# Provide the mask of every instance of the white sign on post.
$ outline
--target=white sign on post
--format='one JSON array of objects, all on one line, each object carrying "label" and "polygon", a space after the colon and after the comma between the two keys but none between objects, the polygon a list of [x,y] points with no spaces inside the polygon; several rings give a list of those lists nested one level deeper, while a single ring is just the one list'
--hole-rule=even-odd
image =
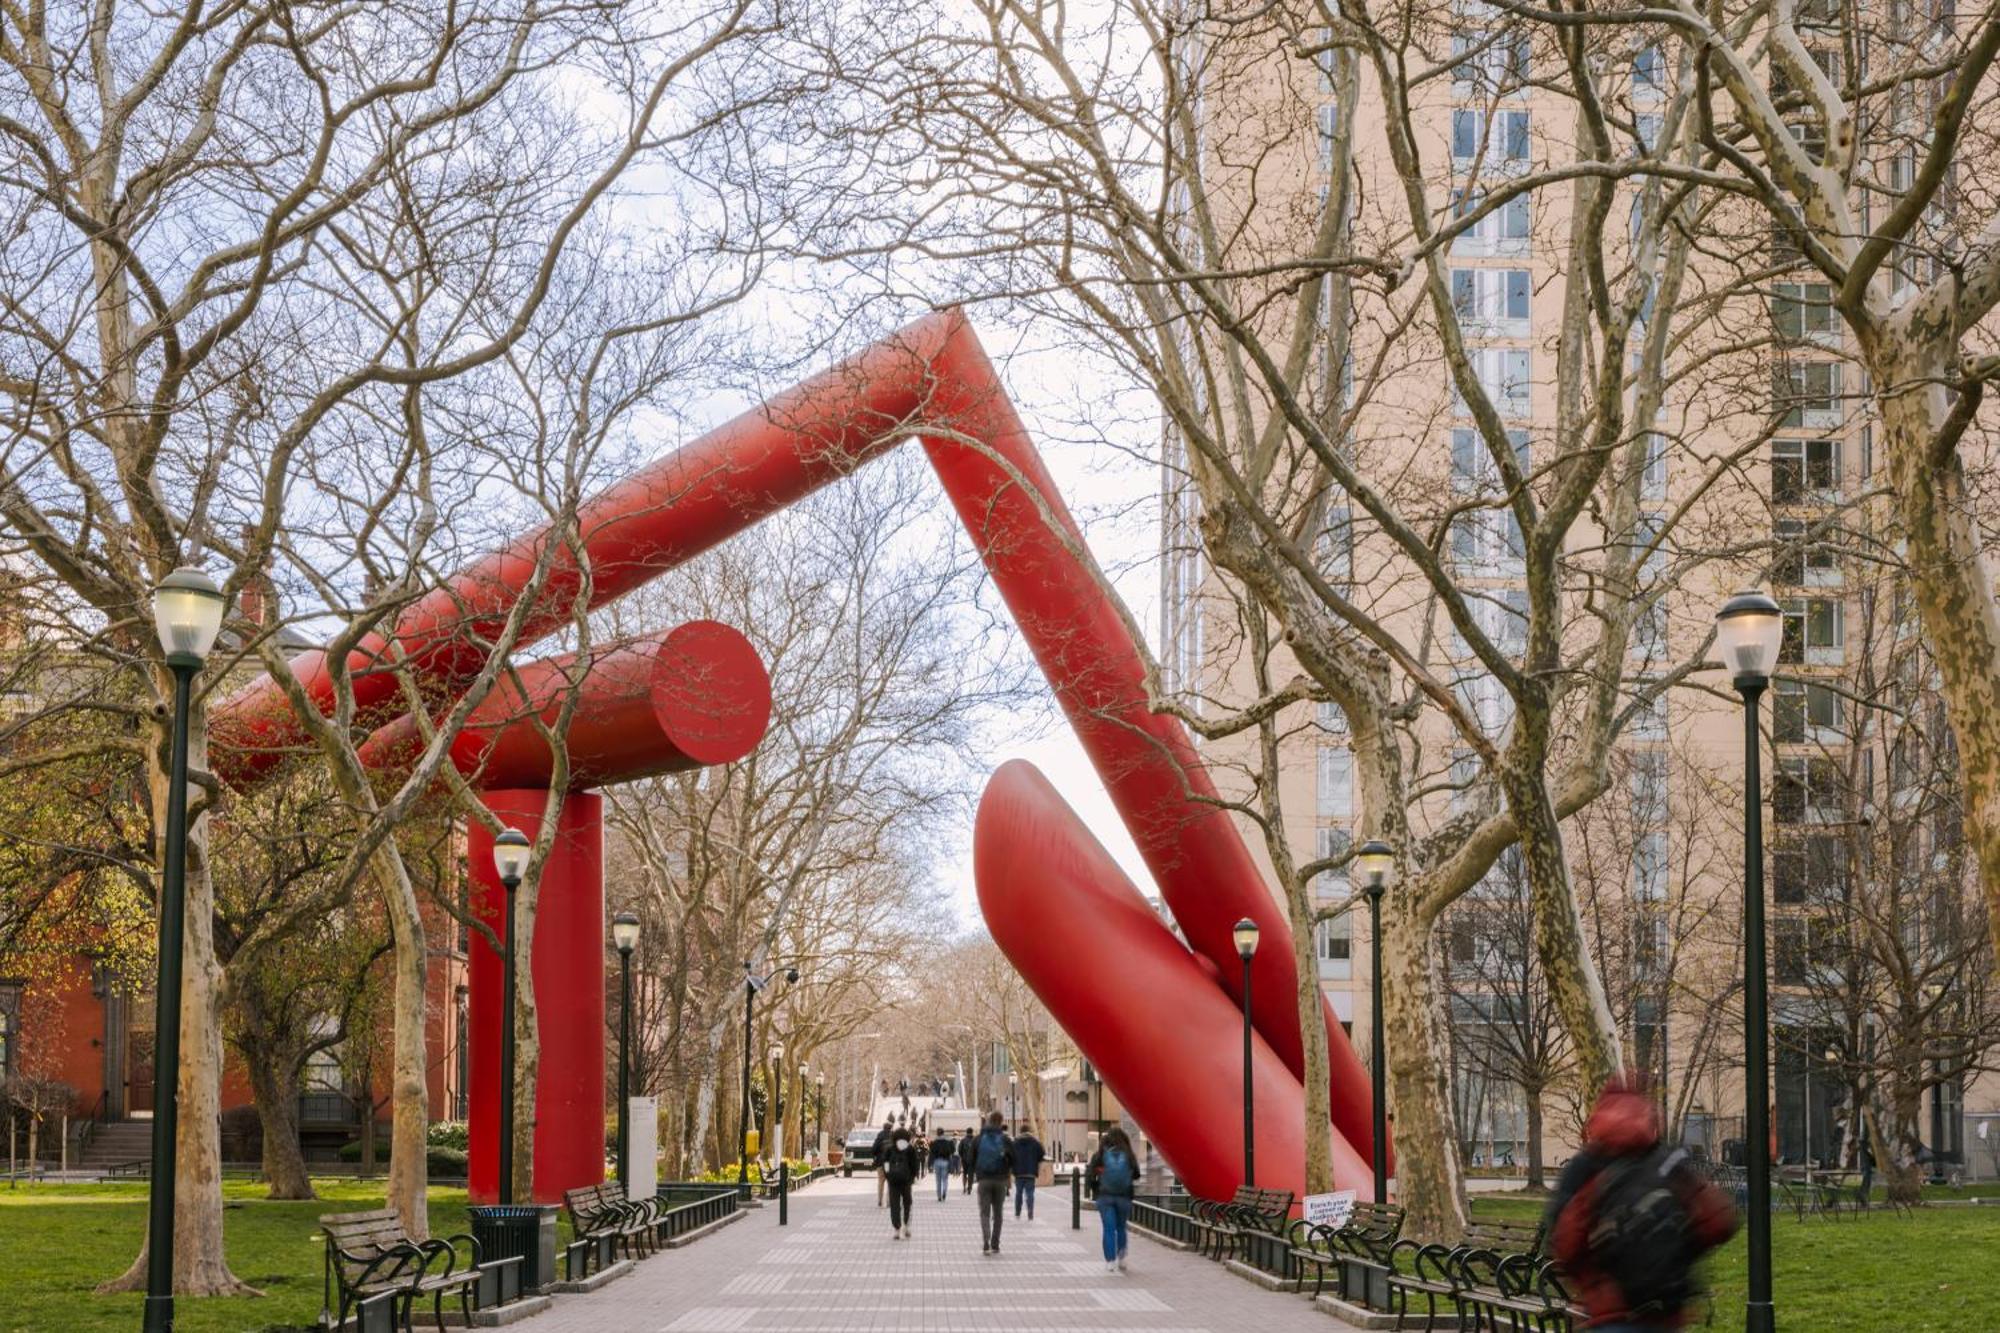
[{"label": "white sign on post", "polygon": [[1337,1228],[1346,1224],[1352,1213],[1357,1198],[1355,1190],[1348,1190],[1306,1196],[1303,1201],[1303,1217],[1307,1223]]},{"label": "white sign on post", "polygon": [[628,1098],[627,1108],[628,1140],[628,1197],[636,1199],[650,1199],[657,1193],[658,1137],[657,1098],[636,1096]]}]

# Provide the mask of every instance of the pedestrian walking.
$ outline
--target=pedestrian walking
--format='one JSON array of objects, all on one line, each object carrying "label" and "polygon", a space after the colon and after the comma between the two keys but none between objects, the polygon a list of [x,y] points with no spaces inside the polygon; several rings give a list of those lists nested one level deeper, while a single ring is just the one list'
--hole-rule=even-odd
[{"label": "pedestrian walking", "polygon": [[885,1119],[882,1129],[875,1138],[872,1148],[872,1157],[875,1165],[878,1182],[878,1207],[884,1206],[886,1199],[886,1177],[884,1169],[885,1157],[890,1145],[895,1128],[893,1119]]},{"label": "pedestrian walking", "polygon": [[1005,1133],[1003,1116],[995,1111],[975,1141],[974,1166],[977,1179],[978,1202],[984,1254],[998,1254],[1000,1247],[1001,1232],[1009,1183],[1014,1167],[1014,1149],[1012,1140]]},{"label": "pedestrian walking", "polygon": [[957,1142],[946,1133],[942,1132],[931,1141],[929,1152],[930,1167],[934,1175],[938,1202],[945,1201],[948,1197],[950,1181],[957,1159]]},{"label": "pedestrian walking", "polygon": [[1611,1079],[1587,1121],[1584,1149],[1565,1166],[1544,1218],[1552,1252],[1572,1284],[1575,1299],[1588,1312],[1584,1327],[1603,1333],[1647,1333],[1684,1327],[1701,1289],[1695,1261],[1730,1237],[1737,1225],[1737,1212],[1726,1195],[1694,1169],[1686,1148],[1662,1144],[1655,1102],[1637,1078]]},{"label": "pedestrian walking", "polygon": [[975,1132],[968,1127],[958,1144],[958,1155],[963,1185],[963,1193],[970,1194],[973,1188],[974,1176]]},{"label": "pedestrian walking", "polygon": [[1040,1168],[1047,1155],[1043,1144],[1033,1134],[1027,1124],[1017,1125],[1013,1141],[1014,1151],[1014,1217],[1022,1218],[1024,1202],[1027,1220],[1032,1222],[1034,1218],[1035,1190]]},{"label": "pedestrian walking", "polygon": [[1126,1256],[1137,1171],[1136,1156],[1129,1138],[1122,1127],[1113,1126],[1103,1134],[1099,1147],[1086,1166],[1085,1178],[1088,1191],[1095,1200],[1102,1230],[1102,1245],[1107,1274],[1127,1272]]},{"label": "pedestrian walking", "polygon": [[913,1184],[922,1168],[922,1159],[919,1153],[914,1132],[906,1126],[894,1131],[887,1148],[883,1165],[893,1237],[903,1239],[910,1239],[913,1210]]}]

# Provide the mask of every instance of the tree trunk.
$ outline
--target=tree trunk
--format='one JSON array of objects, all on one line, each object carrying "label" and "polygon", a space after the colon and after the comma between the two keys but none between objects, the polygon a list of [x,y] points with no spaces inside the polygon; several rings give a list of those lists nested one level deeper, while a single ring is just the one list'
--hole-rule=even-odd
[{"label": "tree trunk", "polygon": [[1954,330],[1907,327],[1897,319],[1881,337],[1869,359],[1881,411],[1890,480],[1896,494],[1912,588],[1927,647],[1931,650],[1957,746],[1968,843],[1977,861],[1996,947],[2000,949],[2000,610],[1986,563],[1988,555],[1979,525],[1982,503],[1968,492],[1963,463],[1955,449],[1938,458],[1934,446],[1953,406],[1946,384],[1957,378]]},{"label": "tree trunk", "polygon": [[[427,945],[419,905],[403,861],[393,845],[387,845],[377,857],[377,878],[388,909],[393,943],[392,966],[393,988],[392,1126],[387,1205],[396,1210],[408,1234],[418,1240],[428,1239],[427,1188],[429,1111],[427,1085]],[[364,1114],[372,1127],[372,1101]]]},{"label": "tree trunk", "polygon": [[306,1167],[299,1138],[299,1111],[300,1079],[298,1067],[288,1053],[263,1051],[253,1042],[243,1048],[261,1129],[263,1171],[268,1187],[267,1197],[276,1200],[310,1200],[316,1198]]},{"label": "tree trunk", "polygon": [[1543,1192],[1547,1189],[1543,1151],[1543,1091],[1538,1088],[1526,1090],[1526,1125],[1528,1162],[1525,1188],[1530,1192]]},{"label": "tree trunk", "polygon": [[[1396,1112],[1393,1137],[1398,1198],[1406,1209],[1406,1234],[1450,1243],[1462,1236],[1467,1217],[1447,1080],[1449,1065],[1441,998],[1446,993],[1430,929],[1408,906],[1411,895],[1397,886],[1383,897],[1383,982],[1385,1039],[1391,1052],[1387,1067],[1390,1101]],[[1371,1052],[1371,1059],[1382,1059],[1381,1052]]]},{"label": "tree trunk", "polygon": [[[174,1291],[180,1295],[262,1294],[235,1278],[228,1268],[223,1238],[219,1088],[224,1052],[217,1004],[222,972],[215,956],[213,929],[215,902],[208,860],[206,811],[190,819],[186,840],[185,908],[175,1184]],[[165,719],[149,750],[148,774],[156,837],[163,843],[169,782],[168,761],[172,722]],[[205,710],[198,704],[190,711],[189,774],[207,771]],[[98,1288],[101,1293],[145,1289],[147,1248],[143,1243],[137,1259],[123,1274]],[[171,699],[171,680],[163,688]]]},{"label": "tree trunk", "polygon": [[370,1072],[364,1068],[361,1075],[355,1099],[359,1123],[359,1139],[360,1143],[358,1167],[361,1175],[372,1176],[378,1168],[378,1147],[376,1135],[376,1101]]},{"label": "tree trunk", "polygon": [[1547,708],[1524,699],[1517,710],[1517,736],[1498,768],[1499,782],[1519,831],[1519,845],[1532,908],[1535,948],[1551,997],[1571,1039],[1577,1073],[1587,1089],[1594,1092],[1622,1067],[1620,1042],[1603,986],[1583,937],[1581,918],[1571,887],[1560,827],[1545,780]]},{"label": "tree trunk", "polygon": [[1307,1194],[1320,1194],[1334,1190],[1331,1135],[1326,1129],[1332,1117],[1328,1043],[1316,948],[1315,909],[1310,890],[1288,866],[1290,920],[1296,982],[1295,998],[1302,1040],[1304,1111],[1304,1124],[1318,1129],[1305,1135],[1304,1181]]},{"label": "tree trunk", "polygon": [[1876,1156],[1885,1169],[1887,1201],[1893,1205],[1912,1206],[1920,1202],[1924,1171],[1917,1157],[1922,1145],[1920,1123],[1922,1089],[1920,1078],[1898,1074],[1892,1075],[1893,1083],[1889,1098],[1889,1141]]}]

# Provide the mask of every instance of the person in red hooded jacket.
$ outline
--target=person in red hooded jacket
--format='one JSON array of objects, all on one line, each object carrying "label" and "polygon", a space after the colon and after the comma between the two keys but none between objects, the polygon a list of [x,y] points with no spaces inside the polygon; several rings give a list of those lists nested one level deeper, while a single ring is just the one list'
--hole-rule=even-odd
[{"label": "person in red hooded jacket", "polygon": [[1734,1234],[1738,1217],[1730,1198],[1696,1171],[1684,1149],[1663,1146],[1656,1105],[1638,1079],[1629,1076],[1610,1080],[1587,1122],[1584,1150],[1566,1164],[1545,1215],[1549,1248],[1587,1315],[1586,1327],[1605,1333],[1643,1333],[1685,1327],[1698,1288],[1694,1262]]}]

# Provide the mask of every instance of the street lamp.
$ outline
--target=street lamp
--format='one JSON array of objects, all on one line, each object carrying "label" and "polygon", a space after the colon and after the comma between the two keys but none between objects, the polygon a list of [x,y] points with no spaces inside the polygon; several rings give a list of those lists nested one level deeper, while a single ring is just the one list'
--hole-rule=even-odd
[{"label": "street lamp", "polygon": [[[743,964],[745,979],[745,1017],[739,1137],[739,1188],[747,1190],[748,1140],[750,1101],[751,1050],[753,1038],[755,996],[781,974],[775,970],[762,976],[755,975],[751,961]],[[782,973],[787,983],[796,983],[800,975],[796,968],[788,968]]]},{"label": "street lamp", "polygon": [[824,1075],[815,1075],[814,1123],[815,1133],[814,1137],[816,1145],[824,1136],[824,1116],[825,1108]]},{"label": "street lamp", "polygon": [[[1944,1093],[1943,1060],[1933,1060],[1933,1092],[1931,1114],[1931,1170],[1928,1183],[1939,1186],[1947,1183],[1944,1160],[1945,1128],[1946,1123]],[[1925,989],[1931,1000],[1930,1012],[1934,1015],[1946,989],[1941,982],[1926,983]]]},{"label": "street lamp", "polygon": [[1254,1114],[1252,1072],[1252,1033],[1251,964],[1258,945],[1259,929],[1255,921],[1246,917],[1237,921],[1232,930],[1234,943],[1242,965],[1244,1144],[1244,1183],[1249,1186],[1255,1183],[1254,1154]]},{"label": "street lamp", "polygon": [[1779,656],[1783,631],[1782,608],[1762,592],[1744,591],[1731,598],[1717,613],[1716,640],[1724,665],[1733,672],[1733,684],[1743,700],[1745,751],[1745,888],[1744,899],[1746,1118],[1746,1154],[1748,1221],[1748,1285],[1746,1333],[1771,1333],[1775,1326],[1771,1273],[1768,1014],[1763,875],[1762,794],[1758,705]]},{"label": "street lamp", "polygon": [[1017,1120],[1018,1072],[1009,1070],[1008,1118],[1010,1125]]},{"label": "street lamp", "polygon": [[185,919],[186,795],[192,682],[219,634],[226,604],[222,593],[201,569],[181,566],[168,575],[152,594],[157,637],[174,680],[169,782],[161,868],[160,933],[156,993],[156,1098],[153,1124],[148,1229],[148,1275],[143,1327],[148,1333],[169,1333],[173,1325],[173,1257],[180,1020]]},{"label": "street lamp", "polygon": [[783,1145],[784,1118],[786,1114],[786,1107],[783,1095],[784,1079],[784,1042],[774,1040],[769,1048],[772,1065],[770,1092],[774,1141],[772,1146],[776,1160],[782,1165],[784,1160]]},{"label": "street lamp", "polygon": [[628,1111],[632,1004],[631,959],[639,939],[641,924],[636,914],[625,910],[613,918],[611,929],[613,941],[621,959],[621,1013],[617,1091],[617,1112],[618,1176],[621,1186],[630,1188],[629,1166],[630,1134]]},{"label": "street lamp", "polygon": [[1387,1203],[1386,1057],[1383,1000],[1381,905],[1388,878],[1394,867],[1394,850],[1381,840],[1369,840],[1356,850],[1355,863],[1363,878],[1370,911],[1371,989],[1371,1074],[1373,1103],[1372,1154],[1374,1202]]},{"label": "street lamp", "polygon": [[501,1040],[501,1090],[499,1160],[500,1201],[505,1205],[513,1203],[513,1170],[516,1056],[515,1023],[517,992],[516,943],[516,894],[529,860],[531,842],[522,831],[511,827],[503,829],[493,840],[494,865],[505,891],[503,1006]]}]

